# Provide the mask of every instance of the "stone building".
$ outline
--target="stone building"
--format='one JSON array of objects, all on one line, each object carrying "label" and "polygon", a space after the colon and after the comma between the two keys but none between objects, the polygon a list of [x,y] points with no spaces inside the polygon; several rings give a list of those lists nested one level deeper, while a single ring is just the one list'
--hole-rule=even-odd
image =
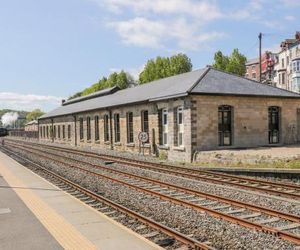
[{"label": "stone building", "polygon": [[300,88],[300,32],[296,32],[295,38],[291,39],[286,39],[280,44],[281,49],[278,55],[278,59],[276,63],[274,68],[276,73],[273,80],[277,87],[285,89],[296,92],[299,92]]},{"label": "stone building", "polygon": [[246,70],[245,77],[249,79],[256,80],[254,81],[259,81],[260,77],[259,64],[259,59],[257,58],[253,58],[255,59],[248,60],[245,65],[246,65]]},{"label": "stone building", "polygon": [[[170,77],[128,89],[120,90],[117,87],[100,91],[89,96],[77,98],[63,103],[60,107],[42,116],[39,120],[39,139],[43,141],[70,144],[78,147],[101,148],[124,151],[140,152],[143,148],[146,154],[153,154],[167,156],[170,160],[183,161],[191,161],[197,151],[217,149],[268,146],[295,143],[300,141],[300,94],[294,93],[207,67],[199,70]],[[138,135],[142,130],[150,135],[148,142],[143,145],[138,141]]]},{"label": "stone building", "polygon": [[37,120],[33,120],[25,124],[24,131],[38,131],[38,122]]}]

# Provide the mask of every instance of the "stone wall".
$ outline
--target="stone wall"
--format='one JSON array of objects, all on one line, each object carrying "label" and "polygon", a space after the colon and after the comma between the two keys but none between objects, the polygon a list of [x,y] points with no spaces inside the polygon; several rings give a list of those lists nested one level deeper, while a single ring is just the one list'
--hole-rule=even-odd
[{"label": "stone wall", "polygon": [[193,151],[210,150],[224,148],[219,146],[218,139],[218,107],[221,105],[229,105],[233,107],[233,141],[232,145],[225,148],[253,147],[269,145],[268,134],[268,106],[280,106],[280,144],[289,144],[297,142],[297,133],[300,133],[297,129],[297,118],[297,108],[300,108],[300,99],[285,98],[287,99],[279,98],[247,97],[219,96],[207,96],[201,95],[193,96],[191,101],[192,105],[191,111],[192,125],[192,143]]},{"label": "stone wall", "polygon": [[[145,155],[159,155],[167,157],[171,160],[182,161],[191,161],[191,145],[190,108],[190,102],[188,97],[184,99],[170,100],[169,101],[153,103],[130,105],[116,108],[99,110],[76,114],[76,133],[75,130],[75,117],[70,115],[49,119],[44,119],[39,121],[40,130],[47,125],[49,130],[52,123],[56,128],[56,138],[51,138],[49,133],[49,138],[40,137],[40,141],[53,141],[59,143],[64,143],[84,148],[95,148],[109,149],[139,153],[143,151]],[[183,117],[184,125],[184,146],[180,147],[174,146],[174,141],[173,130],[174,126],[173,113],[173,108],[180,106],[184,107]],[[159,145],[159,122],[158,109],[168,108],[168,139],[169,145],[165,146]],[[141,112],[148,109],[149,125],[149,143],[145,144],[143,149],[141,146],[138,139],[138,135],[142,127]],[[133,112],[133,133],[134,131],[133,143],[127,143],[127,125],[126,116],[127,112]],[[110,141],[104,141],[104,115],[111,115],[112,119],[111,123],[112,125],[111,129],[109,121],[109,129]],[[120,142],[115,142],[114,123],[113,117],[117,112],[120,116]],[[95,116],[99,116],[99,140],[95,141]],[[87,141],[87,117],[91,117],[91,139]],[[83,118],[83,139],[80,141],[80,119]],[[70,123],[71,127],[71,138],[67,139],[67,127]],[[62,126],[65,125],[65,138],[62,138]],[[59,139],[57,135],[59,125],[60,126],[61,134]]]}]

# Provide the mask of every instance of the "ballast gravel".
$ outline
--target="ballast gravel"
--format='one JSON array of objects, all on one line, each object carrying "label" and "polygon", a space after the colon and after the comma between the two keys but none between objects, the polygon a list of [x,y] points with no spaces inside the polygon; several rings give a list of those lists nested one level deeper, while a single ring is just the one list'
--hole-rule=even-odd
[{"label": "ballast gravel", "polygon": [[71,169],[62,165],[58,165],[53,161],[42,159],[31,154],[27,154],[23,151],[13,148],[9,148],[33,161],[37,162],[47,168],[87,188],[138,212],[192,237],[202,242],[209,240],[216,249],[295,249],[295,245],[271,235],[247,229],[231,223],[211,217],[205,213],[200,213],[188,208],[163,201],[156,197],[150,196],[132,189],[125,186],[105,179],[87,175],[74,168]]}]

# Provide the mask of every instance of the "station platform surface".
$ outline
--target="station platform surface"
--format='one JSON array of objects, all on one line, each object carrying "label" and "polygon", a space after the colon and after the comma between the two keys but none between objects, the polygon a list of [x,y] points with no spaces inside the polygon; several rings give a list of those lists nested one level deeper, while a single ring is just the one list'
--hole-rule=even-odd
[{"label": "station platform surface", "polygon": [[37,175],[4,154],[0,151],[0,249],[28,249],[32,250],[37,249],[94,249],[113,250],[120,249],[124,250],[157,249],[163,249],[150,241],[137,234],[75,198]]}]

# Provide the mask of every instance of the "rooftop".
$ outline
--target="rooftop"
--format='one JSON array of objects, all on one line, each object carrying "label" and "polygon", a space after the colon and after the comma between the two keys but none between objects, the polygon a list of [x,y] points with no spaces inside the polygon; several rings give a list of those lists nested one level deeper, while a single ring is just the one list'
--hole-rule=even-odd
[{"label": "rooftop", "polygon": [[42,116],[40,119],[78,113],[91,110],[110,108],[117,106],[146,102],[151,102],[185,96],[190,94],[207,95],[220,95],[243,96],[256,96],[269,97],[292,98],[300,98],[299,94],[264,84],[238,76],[214,69],[210,67],[205,68],[182,74],[158,80],[131,88],[111,92],[107,91],[105,95],[98,96],[93,94],[86,97],[76,102],[65,104],[57,108]]}]

